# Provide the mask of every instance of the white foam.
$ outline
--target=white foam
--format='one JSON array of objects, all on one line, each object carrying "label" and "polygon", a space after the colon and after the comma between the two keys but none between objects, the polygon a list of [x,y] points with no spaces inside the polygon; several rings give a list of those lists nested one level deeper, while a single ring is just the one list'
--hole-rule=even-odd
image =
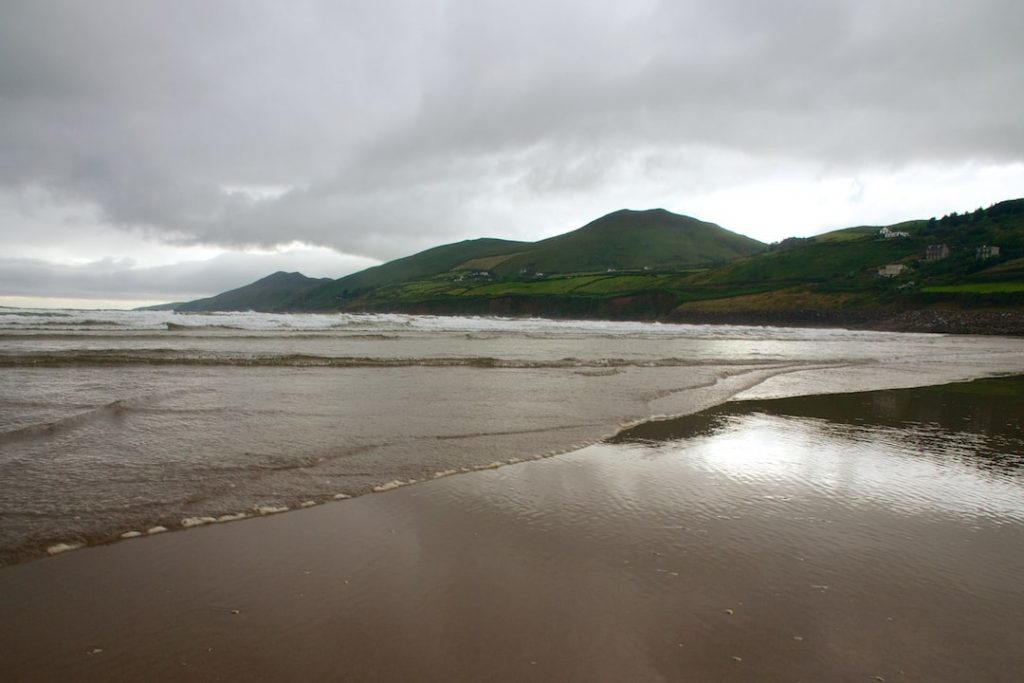
[{"label": "white foam", "polygon": [[56,555],[65,552],[78,549],[84,546],[82,543],[58,543],[47,547],[46,551],[50,555]]},{"label": "white foam", "polygon": [[374,487],[373,492],[383,492],[416,483],[418,480],[414,479],[410,479],[406,481],[400,480],[394,480]]},{"label": "white foam", "polygon": [[218,522],[217,518],[206,516],[201,517],[194,517],[186,518],[181,520],[181,526],[185,528],[193,527]]},{"label": "white foam", "polygon": [[120,534],[120,539],[127,539],[139,537],[143,535],[143,533],[137,530],[128,531]]},{"label": "white foam", "polygon": [[450,469],[446,470],[440,471],[434,473],[432,477],[436,479],[452,475],[458,473],[459,470],[455,469]]},{"label": "white foam", "polygon": [[317,504],[316,501],[309,500],[311,501],[305,501],[301,503],[300,503],[299,507],[302,508],[306,508],[314,506]]},{"label": "white foam", "polygon": [[76,310],[13,309],[0,311],[0,329],[52,329],[57,315],[63,328],[72,324],[76,330],[167,330],[169,323],[184,333],[207,330],[215,332],[234,329],[267,332],[285,332],[342,333],[368,331],[376,333],[444,332],[559,336],[564,335],[593,334],[607,336],[648,336],[723,339],[769,338],[782,340],[814,338],[857,339],[888,334],[838,329],[810,330],[795,328],[669,324],[634,321],[565,320],[486,317],[432,316],[370,313],[294,314],[258,313],[250,311],[193,313],[166,311]]},{"label": "white foam", "polygon": [[259,514],[265,516],[284,512],[290,509],[286,506],[258,506],[253,509]]},{"label": "white foam", "polygon": [[216,520],[219,523],[241,520],[247,518],[248,514],[244,512],[240,512],[233,514],[227,514],[219,516]]},{"label": "white foam", "polygon": [[333,496],[334,500],[342,500],[350,498],[351,496],[347,494],[343,493],[338,493]]},{"label": "white foam", "polygon": [[152,527],[145,532],[150,535],[162,533],[168,531],[167,527],[159,525]]}]

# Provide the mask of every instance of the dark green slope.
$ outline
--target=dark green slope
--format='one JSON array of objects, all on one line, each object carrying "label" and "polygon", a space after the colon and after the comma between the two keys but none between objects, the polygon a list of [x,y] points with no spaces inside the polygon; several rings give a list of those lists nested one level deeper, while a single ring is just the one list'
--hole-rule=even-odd
[{"label": "dark green slope", "polygon": [[[809,238],[791,238],[771,247],[766,253],[736,261],[692,278],[695,285],[759,286],[766,290],[797,284],[862,289],[867,285],[884,285],[877,276],[878,267],[888,264],[902,264],[907,267],[905,281],[913,280],[916,285],[969,281],[995,274],[1009,274],[1006,261],[1024,256],[1024,200],[1009,200],[972,213],[952,214],[941,219],[908,221],[886,227],[908,233],[908,237],[885,239],[879,236],[880,226],[849,228]],[[926,250],[930,244],[945,244],[950,250],[950,257],[933,263],[924,262]],[[979,261],[975,250],[984,245],[998,245],[1001,250],[1000,257]]]},{"label": "dark green slope", "polygon": [[658,209],[644,211],[620,210],[602,217],[572,232],[537,242],[526,252],[503,261],[492,269],[497,275],[504,276],[563,273],[604,272],[610,270],[679,270],[723,263],[761,251],[767,247],[763,243],[729,231],[714,224]]},{"label": "dark green slope", "polygon": [[290,301],[327,282],[331,282],[330,278],[310,278],[298,272],[287,273],[279,271],[248,285],[207,298],[184,303],[170,305],[174,310],[188,312],[225,311],[246,311],[273,312],[285,309]]},{"label": "dark green slope", "polygon": [[[641,221],[626,220],[617,231],[608,227],[618,221],[661,212],[619,212],[568,235],[539,243],[535,249],[490,264],[490,274],[451,273],[383,287],[343,305],[349,310],[450,314],[524,315],[585,318],[660,319],[681,322],[865,326],[923,331],[1021,334],[1024,329],[1024,200],[1011,200],[969,213],[886,226],[908,235],[886,239],[878,226],[858,226],[807,238],[790,238],[756,253],[710,268],[661,267],[652,259],[650,269],[624,267],[629,255],[650,254],[615,238],[640,225],[632,235],[639,244],[649,237]],[[521,263],[537,263],[545,245],[558,242],[566,261],[575,258],[574,272],[557,273],[557,268],[531,270]],[[949,257],[935,262],[925,260],[927,247],[944,243],[950,250]],[[905,270],[895,277],[881,277],[878,269],[889,264],[901,264]],[[1000,246],[1000,254],[980,259],[978,249],[984,245]],[[601,250],[605,240],[616,244],[621,254]]]},{"label": "dark green slope", "polygon": [[[387,311],[392,312],[661,319],[683,322],[736,322],[760,324],[871,325],[897,330],[1024,332],[1024,200],[1013,200],[963,214],[887,226],[908,235],[886,239],[875,226],[858,226],[807,238],[790,238],[768,246],[711,224],[662,210],[614,212],[572,232],[535,243],[480,239],[441,246],[336,280],[320,281],[291,298],[273,287],[274,301],[239,299],[240,293],[253,294],[257,284],[176,308],[183,310]],[[933,244],[946,244],[950,255],[941,261],[925,261],[926,249]],[[900,263],[904,270],[894,277],[880,277],[879,267]],[[1001,252],[980,257],[982,245],[998,246]]]},{"label": "dark green slope", "polygon": [[429,278],[449,271],[473,260],[516,253],[529,247],[530,243],[488,238],[480,238],[436,247],[337,279],[329,281],[291,301],[291,310],[314,310],[335,309],[346,300],[364,295],[378,287]]}]

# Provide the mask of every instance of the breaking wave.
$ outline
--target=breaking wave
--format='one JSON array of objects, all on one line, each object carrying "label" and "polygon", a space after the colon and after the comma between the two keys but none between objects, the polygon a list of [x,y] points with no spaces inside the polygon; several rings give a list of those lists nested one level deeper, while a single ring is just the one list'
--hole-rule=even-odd
[{"label": "breaking wave", "polygon": [[[609,369],[633,367],[674,367],[713,364],[718,366],[731,364],[720,360],[706,361],[676,357],[635,359],[617,358],[584,359],[572,357],[548,360],[535,360],[478,356],[456,357],[398,357],[324,356],[304,354],[242,354],[194,352],[163,348],[152,349],[114,350],[115,349],[57,351],[0,355],[0,367],[56,367],[82,365],[172,365],[197,366],[363,368],[416,367],[462,367],[511,369],[552,368]],[[746,359],[735,364],[751,365],[753,361]]]}]

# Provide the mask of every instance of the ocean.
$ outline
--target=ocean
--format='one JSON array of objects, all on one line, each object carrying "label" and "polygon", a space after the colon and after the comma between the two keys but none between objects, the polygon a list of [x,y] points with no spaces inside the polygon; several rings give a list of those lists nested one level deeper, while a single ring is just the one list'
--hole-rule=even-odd
[{"label": "ocean", "polygon": [[212,313],[0,309],[0,563],[12,564],[78,547],[305,507],[462,473],[546,457],[598,443],[625,428],[656,418],[691,414],[735,399],[761,399],[916,386],[1024,372],[1024,344],[1017,338],[926,335],[841,330],[395,315]]}]

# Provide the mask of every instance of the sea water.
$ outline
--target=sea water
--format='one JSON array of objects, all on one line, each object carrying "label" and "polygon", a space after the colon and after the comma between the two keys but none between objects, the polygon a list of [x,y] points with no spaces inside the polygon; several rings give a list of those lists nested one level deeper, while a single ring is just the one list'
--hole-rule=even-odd
[{"label": "sea water", "polygon": [[0,309],[0,561],[10,563],[91,543],[281,511],[557,453],[590,444],[651,417],[690,414],[737,397],[773,397],[923,385],[1024,371],[1024,345],[1019,339],[778,328],[385,315],[282,315],[250,313],[180,314],[171,312]]},{"label": "sea water", "polygon": [[1024,401],[1021,377],[970,383],[858,393],[731,401],[685,417],[643,422],[595,445],[539,461],[491,469],[240,524],[165,535],[0,570],[0,594],[8,627],[0,630],[0,679],[16,681],[181,681],[183,671],[200,680],[334,680],[341,674],[346,680],[817,681],[1020,681],[1024,663],[1024,587]]}]

